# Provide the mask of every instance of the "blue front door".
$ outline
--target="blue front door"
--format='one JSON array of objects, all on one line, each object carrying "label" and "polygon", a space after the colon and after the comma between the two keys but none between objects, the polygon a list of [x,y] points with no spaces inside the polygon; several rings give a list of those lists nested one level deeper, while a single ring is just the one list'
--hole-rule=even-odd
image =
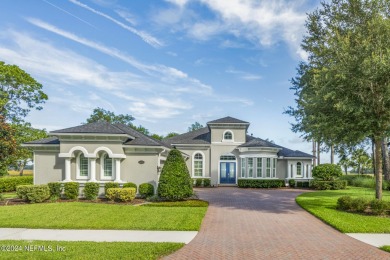
[{"label": "blue front door", "polygon": [[220,165],[220,183],[223,184],[235,184],[236,182],[236,163],[234,162],[221,162]]}]

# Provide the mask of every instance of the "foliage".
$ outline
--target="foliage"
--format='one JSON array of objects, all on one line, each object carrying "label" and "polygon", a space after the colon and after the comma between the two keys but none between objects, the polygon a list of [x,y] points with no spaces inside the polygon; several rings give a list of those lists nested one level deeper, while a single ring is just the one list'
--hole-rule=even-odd
[{"label": "foliage", "polygon": [[379,248],[390,253],[390,246],[383,246],[381,247]]},{"label": "foliage", "polygon": [[119,188],[119,183],[115,182],[106,182],[104,188],[105,194],[107,194],[107,190],[110,188]]},{"label": "foliage", "polygon": [[310,187],[314,188],[312,189],[321,190],[335,190],[346,189],[347,183],[348,182],[343,180],[325,181],[317,180],[313,180],[312,182],[311,180]]},{"label": "foliage", "polygon": [[291,179],[287,182],[289,183],[289,187],[294,188],[296,184],[296,181],[293,179]]},{"label": "foliage", "polygon": [[314,139],[328,145],[335,144],[343,144],[354,145],[367,138],[371,138],[375,144],[375,152],[377,175],[376,197],[380,199],[382,195],[382,160],[381,145],[382,141],[387,135],[390,128],[390,80],[388,76],[390,72],[390,38],[386,36],[390,35],[390,2],[386,0],[334,0],[327,2],[323,2],[321,7],[308,15],[306,24],[307,34],[303,39],[302,48],[308,55],[308,62],[299,64],[297,77],[292,82],[296,97],[297,108],[290,108],[285,112],[295,117],[297,123],[293,125],[293,131],[302,132],[307,140]]},{"label": "foliage", "polygon": [[370,203],[371,210],[374,215],[382,215],[388,210],[390,210],[390,203],[382,200],[373,199]]},{"label": "foliage", "polygon": [[84,187],[84,195],[87,200],[96,200],[97,196],[98,198],[99,190],[99,183],[93,182],[87,182]]},{"label": "foliage", "polygon": [[238,187],[243,188],[280,188],[285,186],[285,181],[283,180],[259,180],[243,179],[239,179],[238,182]]},{"label": "foliage", "polygon": [[128,126],[131,127],[133,126],[132,122],[134,119],[134,117],[130,115],[126,114],[126,115],[123,114],[115,115],[115,113],[104,109],[99,107],[98,107],[94,109],[92,113],[86,121],[88,122],[86,123],[91,123],[96,122],[103,121],[114,124],[118,123],[119,124],[123,124]]},{"label": "foliage", "polygon": [[154,186],[152,184],[148,183],[143,183],[139,185],[139,192],[141,196],[141,197],[146,198],[154,195]]},{"label": "foliage", "polygon": [[183,200],[185,201],[166,202],[167,201],[152,203],[141,205],[144,207],[208,207],[208,203],[207,201],[199,200]]},{"label": "foliage", "polygon": [[203,178],[203,186],[206,187],[210,187],[211,183],[211,180],[209,178],[205,178],[204,180]]},{"label": "foliage", "polygon": [[[333,190],[310,192],[299,195],[296,199],[297,203],[303,208],[322,220],[344,233],[390,233],[390,218],[385,218],[377,216],[357,214],[353,214],[336,209],[337,201],[341,196],[364,197],[369,200],[373,199],[375,195],[375,191],[372,189],[350,187],[345,190]],[[386,201],[390,201],[390,192],[384,191],[382,200]]]},{"label": "foliage", "polygon": [[157,140],[161,140],[165,137],[164,136],[156,134],[151,134],[153,135],[149,136]]},{"label": "foliage", "polygon": [[188,132],[190,132],[203,128],[204,126],[198,122],[196,122],[192,124],[191,125],[189,128],[188,126]]},{"label": "foliage", "polygon": [[346,211],[363,213],[367,211],[370,206],[371,212],[374,215],[383,215],[388,210],[390,210],[390,206],[389,202],[375,199],[370,201],[366,198],[359,197],[357,198],[352,198],[349,196],[343,196],[338,199],[337,204],[337,209]]},{"label": "foliage", "polygon": [[122,187],[125,188],[135,188],[137,194],[137,185],[136,184],[131,182],[126,182],[128,183],[124,183]]},{"label": "foliage", "polygon": [[78,199],[79,195],[79,183],[77,182],[67,182],[65,183],[64,184],[64,192],[65,198],[72,200]]},{"label": "foliage", "polygon": [[196,178],[195,181],[195,186],[198,187],[202,186],[203,179],[200,178]]},{"label": "foliage", "polygon": [[312,176],[315,178],[325,181],[332,181],[336,179],[341,176],[342,176],[342,171],[339,165],[331,164],[321,164],[316,166],[315,166],[312,171]]},{"label": "foliage", "polygon": [[196,178],[192,179],[192,184],[196,187],[209,187],[211,186],[211,182],[210,178]]},{"label": "foliage", "polygon": [[[17,146],[16,141],[14,137],[14,131],[5,121],[4,123],[4,118],[1,114],[0,117],[0,176],[8,175],[7,174],[8,169],[8,165],[10,158],[17,152],[16,148]],[[0,64],[1,66],[1,61]]]},{"label": "foliage", "polygon": [[29,112],[33,108],[39,110],[43,109],[40,105],[48,99],[47,95],[42,90],[42,85],[35,80],[26,72],[15,65],[8,65],[1,61],[0,62],[0,114],[5,118],[1,119],[10,122],[20,122]]},{"label": "foliage", "polygon": [[107,191],[106,196],[109,200],[114,201],[127,202],[132,201],[135,197],[136,193],[136,189],[134,188],[108,188]]},{"label": "foliage", "polygon": [[164,138],[170,138],[178,135],[180,134],[173,132],[171,132],[167,134]]},{"label": "foliage", "polygon": [[17,148],[16,152],[10,159],[10,164],[19,170],[20,175],[22,175],[24,168],[28,162],[33,160],[33,152],[31,148],[27,147],[23,147],[22,144],[28,142],[39,139],[46,138],[47,134],[45,130],[37,129],[33,128],[30,123],[20,122],[21,123],[11,125],[14,133],[14,137],[16,141]]},{"label": "foliage", "polygon": [[5,200],[5,196],[1,193],[0,194],[0,201],[4,201]]},{"label": "foliage", "polygon": [[[62,241],[44,241],[6,240],[1,242],[5,245],[11,245],[20,250],[7,251],[5,250],[0,251],[0,258],[3,259],[81,259],[88,260],[111,259],[161,259],[184,246],[184,244],[178,243],[170,243],[132,242],[108,242]],[[27,248],[38,248],[43,246],[41,245],[45,245],[46,250],[50,248],[54,251],[38,250],[21,250]],[[64,251],[57,250],[57,246],[64,248]]]},{"label": "foliage", "polygon": [[301,188],[309,188],[310,186],[310,182],[308,181],[296,181],[296,187]]},{"label": "foliage", "polygon": [[22,185],[17,187],[17,193],[18,197],[31,203],[40,203],[46,200],[50,197],[50,190],[48,186],[49,185]]},{"label": "foliage", "polygon": [[180,151],[176,149],[172,149],[169,153],[167,157],[166,161],[162,169],[159,181],[158,190],[158,196],[167,200],[181,200],[190,197],[193,193],[191,179],[188,169]]},{"label": "foliage", "polygon": [[16,188],[18,185],[33,184],[33,177],[31,176],[24,176],[18,177],[20,176],[16,177],[6,177],[0,178],[0,192],[9,192],[16,191]]},{"label": "foliage", "polygon": [[356,171],[358,174],[363,173],[364,173],[364,170],[368,168],[372,168],[372,160],[370,155],[362,148],[361,148],[353,151],[351,156],[352,166],[355,167],[356,167]]},{"label": "foliage", "polygon": [[62,189],[62,183],[60,182],[51,182],[47,184],[49,185],[48,186],[50,191],[50,197],[54,199],[57,199],[61,197]]},{"label": "foliage", "polygon": [[359,197],[354,199],[353,199],[351,203],[351,210],[354,211],[362,213],[366,211],[368,208],[370,203],[368,199],[367,198]]},{"label": "foliage", "polygon": [[339,198],[338,197],[337,204],[336,208],[339,210],[349,210],[351,209],[352,199],[350,196],[343,196]]}]

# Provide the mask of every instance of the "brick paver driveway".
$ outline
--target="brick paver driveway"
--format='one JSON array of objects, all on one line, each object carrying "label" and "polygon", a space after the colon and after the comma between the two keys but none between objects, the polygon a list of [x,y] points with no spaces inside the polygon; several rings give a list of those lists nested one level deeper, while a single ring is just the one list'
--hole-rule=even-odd
[{"label": "brick paver driveway", "polygon": [[335,230],[314,217],[299,207],[295,202],[295,197],[302,192],[294,190],[267,190],[243,189],[223,187],[212,189],[201,189],[197,190],[198,197],[211,202],[200,231],[193,241],[175,253],[166,258],[171,259],[305,259],[390,259],[390,254],[354,239]]}]

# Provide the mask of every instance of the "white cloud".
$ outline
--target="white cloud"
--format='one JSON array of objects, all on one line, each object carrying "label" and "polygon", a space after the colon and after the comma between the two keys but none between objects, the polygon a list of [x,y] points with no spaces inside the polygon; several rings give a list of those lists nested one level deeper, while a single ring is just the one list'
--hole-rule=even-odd
[{"label": "white cloud", "polygon": [[233,69],[229,69],[225,71],[227,72],[225,73],[235,74],[239,75],[239,76],[241,79],[249,81],[258,80],[262,79],[262,76],[255,74],[250,73],[238,70]]},{"label": "white cloud", "polygon": [[167,0],[165,1],[175,5],[182,7],[183,7],[191,0]]},{"label": "white cloud", "polygon": [[116,9],[115,12],[121,17],[126,20],[126,21],[134,26],[138,23],[137,22],[135,16],[127,10],[126,10],[122,8],[120,9]]},{"label": "white cloud", "polygon": [[96,10],[92,8],[87,5],[80,2],[76,0],[68,0],[72,3],[92,12],[109,20],[128,31],[133,33],[140,37],[142,40],[154,47],[159,47],[163,46],[163,43],[156,38],[152,36],[145,32],[141,31],[138,30],[119,21],[112,17],[106,14]]}]

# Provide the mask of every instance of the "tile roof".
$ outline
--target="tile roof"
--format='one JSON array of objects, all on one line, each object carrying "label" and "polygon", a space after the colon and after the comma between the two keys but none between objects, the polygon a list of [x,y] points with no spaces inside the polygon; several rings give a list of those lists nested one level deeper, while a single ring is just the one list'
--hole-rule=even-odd
[{"label": "tile roof", "polygon": [[100,121],[98,122],[90,123],[74,127],[67,128],[49,132],[54,134],[57,133],[92,133],[113,134],[126,134],[126,132],[105,121]]},{"label": "tile roof", "polygon": [[226,117],[215,120],[207,122],[207,124],[248,124],[249,126],[249,122],[244,121],[228,116]]},{"label": "tile roof", "polygon": [[163,142],[169,144],[169,145],[178,144],[210,144],[211,142],[211,136],[210,131],[208,127],[204,127],[204,128],[189,132],[169,138],[165,139],[163,139]]}]

